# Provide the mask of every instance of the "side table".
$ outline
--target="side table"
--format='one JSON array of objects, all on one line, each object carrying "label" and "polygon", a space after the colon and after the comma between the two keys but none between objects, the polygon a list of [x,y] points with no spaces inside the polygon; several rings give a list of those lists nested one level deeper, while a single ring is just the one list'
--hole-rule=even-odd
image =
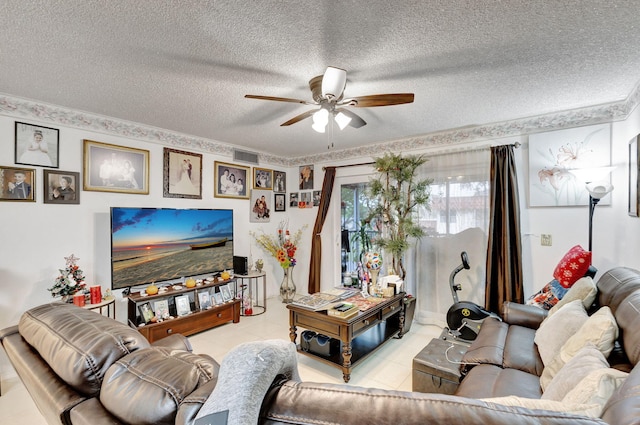
[{"label": "side table", "polygon": [[[240,285],[240,290],[241,291],[236,291],[236,295],[239,292],[243,300],[240,314],[243,316],[259,315],[265,313],[267,308],[266,299],[266,272],[256,272],[258,271],[245,274],[236,274],[236,283]],[[252,307],[253,312],[250,314],[246,314],[245,311],[244,303],[245,295],[255,303]],[[260,278],[262,281],[262,290],[260,290]]]},{"label": "side table", "polygon": [[93,310],[99,313],[104,315],[103,310],[106,309],[106,316],[115,319],[115,297],[111,297],[110,299],[106,299],[99,303],[93,304],[87,304],[82,307],[89,310]]}]

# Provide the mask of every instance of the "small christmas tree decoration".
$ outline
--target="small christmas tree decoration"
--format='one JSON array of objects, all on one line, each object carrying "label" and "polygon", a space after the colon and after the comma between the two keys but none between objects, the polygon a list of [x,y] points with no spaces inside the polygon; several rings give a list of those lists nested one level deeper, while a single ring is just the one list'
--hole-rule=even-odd
[{"label": "small christmas tree decoration", "polygon": [[65,269],[59,269],[60,274],[56,279],[53,287],[48,289],[51,293],[52,297],[62,297],[62,300],[67,302],[72,299],[74,294],[80,291],[84,291],[86,285],[84,281],[85,278],[82,271],[75,263],[80,259],[73,254],[69,255],[71,256],[65,257],[66,265]]}]

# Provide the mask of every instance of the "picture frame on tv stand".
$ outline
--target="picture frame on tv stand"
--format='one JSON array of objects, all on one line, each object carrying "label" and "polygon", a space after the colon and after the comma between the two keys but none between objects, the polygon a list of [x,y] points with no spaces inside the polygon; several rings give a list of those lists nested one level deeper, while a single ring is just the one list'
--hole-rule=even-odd
[{"label": "picture frame on tv stand", "polygon": [[177,316],[185,316],[191,313],[190,303],[188,295],[181,295],[183,296],[179,296],[175,297],[176,311]]}]

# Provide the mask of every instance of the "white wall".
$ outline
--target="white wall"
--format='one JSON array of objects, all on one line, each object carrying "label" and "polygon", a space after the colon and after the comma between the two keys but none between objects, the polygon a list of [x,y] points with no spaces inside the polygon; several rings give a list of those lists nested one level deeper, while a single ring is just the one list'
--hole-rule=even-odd
[{"label": "white wall", "polygon": [[[309,271],[308,264],[312,229],[318,209],[289,209],[283,213],[274,213],[269,224],[249,224],[249,201],[213,198],[213,164],[214,160],[231,161],[229,157],[203,153],[203,200],[164,198],[162,194],[162,146],[138,140],[0,115],[0,166],[14,166],[14,121],[21,121],[60,128],[60,171],[82,171],[82,140],[87,139],[150,150],[150,194],[142,195],[81,191],[79,205],[43,204],[42,183],[42,168],[36,166],[36,203],[0,202],[0,328],[16,324],[22,312],[32,307],[52,300],[47,288],[51,287],[59,269],[65,266],[63,257],[73,253],[80,258],[79,265],[85,272],[89,284],[100,284],[104,289],[110,286],[109,206],[132,206],[194,208],[230,208],[234,209],[235,237],[234,249],[236,255],[247,256],[252,260],[264,257],[270,297],[277,294],[282,272],[274,260],[262,251],[249,236],[249,231],[261,229],[274,233],[280,220],[288,219],[292,230],[308,225],[298,252],[298,265],[293,276],[300,292],[306,292]],[[525,294],[529,295],[551,280],[553,269],[562,255],[574,244],[588,245],[588,207],[554,208],[527,208],[528,166],[527,136],[519,139],[525,145],[517,151],[522,212]],[[597,206],[594,218],[594,263],[602,272],[618,264],[640,269],[640,257],[636,254],[640,249],[640,220],[627,215],[628,174],[628,141],[640,132],[640,112],[636,110],[625,122],[612,123],[612,163],[618,167],[611,173],[614,187],[611,206]],[[332,212],[323,231],[322,289],[332,286],[340,271],[339,220],[339,187],[333,190]],[[260,163],[261,167],[278,169],[287,172],[287,186],[289,193],[297,187],[298,167],[284,168]],[[323,176],[322,164],[315,164],[315,190],[321,189]],[[542,247],[538,236],[542,233],[552,234],[552,247]],[[124,303],[117,301],[117,320],[125,321],[126,311]],[[339,170],[338,176],[368,172],[359,167]],[[0,372],[8,368],[4,354],[0,354]],[[353,163],[366,162],[371,158],[350,158]],[[269,308],[275,308],[278,301],[273,299]]]}]

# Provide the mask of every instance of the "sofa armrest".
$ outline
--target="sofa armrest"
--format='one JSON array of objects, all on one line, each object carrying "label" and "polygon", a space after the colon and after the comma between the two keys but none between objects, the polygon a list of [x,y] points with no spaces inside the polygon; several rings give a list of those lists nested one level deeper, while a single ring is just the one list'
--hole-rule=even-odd
[{"label": "sofa armrest", "polygon": [[469,398],[439,394],[432,394],[356,387],[352,385],[287,381],[283,383],[269,406],[264,409],[259,423],[280,424],[318,424],[339,423],[343,425],[378,424],[397,423],[407,425],[450,424],[481,425],[510,425],[518,423],[554,425],[569,425],[606,424],[599,419],[546,410],[535,410],[519,407],[511,407]]},{"label": "sofa armrest", "polygon": [[73,425],[125,425],[104,408],[97,398],[91,398],[75,406],[70,412],[70,420]]},{"label": "sofa armrest", "polygon": [[507,301],[503,303],[502,317],[505,322],[514,325],[519,325],[533,329],[537,329],[542,321],[547,317],[548,311],[535,306]]},{"label": "sofa armrest", "polygon": [[154,347],[161,347],[173,349],[185,350],[191,352],[193,351],[191,344],[187,337],[180,334],[174,334],[156,341],[150,345]]}]

